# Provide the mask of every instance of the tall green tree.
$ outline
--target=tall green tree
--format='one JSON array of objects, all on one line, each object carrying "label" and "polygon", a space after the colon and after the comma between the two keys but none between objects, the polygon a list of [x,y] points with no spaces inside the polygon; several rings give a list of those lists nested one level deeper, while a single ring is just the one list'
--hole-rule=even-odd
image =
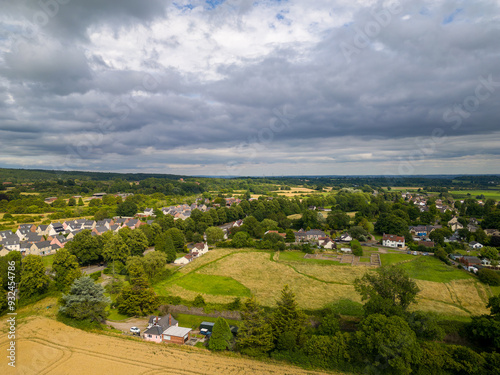
[{"label": "tall green tree", "polygon": [[348,228],[350,223],[350,217],[346,214],[342,212],[334,211],[330,211],[327,216],[326,222],[330,227],[331,228],[335,230],[342,230]]},{"label": "tall green tree", "polygon": [[271,351],[274,347],[272,329],[265,314],[258,304],[254,297],[246,300],[241,314],[241,324],[239,328],[236,344],[239,351],[250,356],[261,357]]},{"label": "tall green tree", "polygon": [[143,252],[147,249],[148,245],[148,240],[145,234],[140,230],[132,230],[129,228],[124,228],[117,233],[122,237],[128,248],[128,253],[133,256],[137,255],[138,256],[142,256]]},{"label": "tall green tree", "polygon": [[401,315],[406,311],[410,304],[414,303],[417,295],[420,290],[417,285],[407,274],[404,270],[394,265],[380,267],[375,273],[367,273],[361,278],[355,279],[355,290],[362,295],[362,300],[368,300],[364,307],[366,315],[380,313],[388,316],[393,315]]},{"label": "tall green tree", "polygon": [[118,309],[120,313],[131,316],[143,316],[154,311],[159,306],[159,300],[143,273],[132,271],[131,276],[130,285],[123,288],[116,301],[118,305]]},{"label": "tall green tree", "polygon": [[402,318],[397,316],[389,317],[379,314],[373,314],[364,319],[360,325],[359,329],[355,334],[354,345],[357,349],[358,353],[358,361],[366,363],[366,371],[397,375],[402,374],[410,374],[412,371],[412,365],[418,363],[421,351],[417,341],[416,335],[408,325]]},{"label": "tall green tree", "polygon": [[220,351],[221,350],[225,350],[231,347],[231,343],[233,339],[233,335],[227,322],[224,318],[218,317],[214,325],[208,346],[210,350]]},{"label": "tall green tree", "polygon": [[115,234],[105,243],[103,251],[103,255],[107,262],[111,261],[112,263],[113,274],[115,274],[115,262],[118,261],[124,262],[130,254],[129,253],[129,249],[127,245],[120,235]]},{"label": "tall green tree", "polygon": [[168,263],[173,262],[176,258],[176,249],[173,241],[171,236],[167,233],[161,233],[155,241],[155,250],[162,253],[166,255],[166,259]]},{"label": "tall green tree", "polygon": [[63,248],[58,250],[54,257],[52,268],[55,273],[55,279],[56,287],[60,290],[66,290],[70,288],[74,281],[76,279],[82,276],[76,256],[71,254],[67,249]]},{"label": "tall green tree", "polygon": [[62,305],[60,308],[60,312],[68,316],[78,320],[83,320],[88,319],[92,321],[100,322],[105,319],[106,315],[105,308],[111,302],[109,298],[104,295],[104,288],[99,284],[95,284],[91,278],[86,275],[75,280],[70,289],[69,293],[62,296]]},{"label": "tall green tree", "polygon": [[19,288],[20,298],[28,298],[37,295],[43,294],[47,290],[50,280],[46,273],[46,269],[43,263],[41,256],[33,255],[27,255],[22,261],[22,273]]},{"label": "tall green tree", "polygon": [[221,228],[215,227],[208,227],[205,232],[207,237],[207,240],[208,244],[214,244],[223,240],[224,238],[224,232]]},{"label": "tall green tree", "polygon": [[275,345],[277,350],[293,350],[297,345],[301,345],[304,339],[306,316],[303,311],[299,309],[295,297],[295,295],[288,285],[286,285],[281,292],[281,296],[279,300],[277,300],[277,306],[271,318],[271,323]]},{"label": "tall green tree", "polygon": [[116,213],[118,216],[125,217],[132,217],[137,213],[138,209],[137,204],[130,200],[127,200],[117,205]]},{"label": "tall green tree", "polygon": [[181,252],[184,251],[185,239],[184,235],[182,231],[176,228],[169,228],[165,233],[170,236],[173,241],[175,248],[177,252]]},{"label": "tall green tree", "polygon": [[73,240],[66,243],[65,248],[71,253],[76,256],[80,265],[85,266],[83,265],[94,264],[102,259],[102,238],[99,236],[92,236],[90,230],[84,230],[74,236]]}]

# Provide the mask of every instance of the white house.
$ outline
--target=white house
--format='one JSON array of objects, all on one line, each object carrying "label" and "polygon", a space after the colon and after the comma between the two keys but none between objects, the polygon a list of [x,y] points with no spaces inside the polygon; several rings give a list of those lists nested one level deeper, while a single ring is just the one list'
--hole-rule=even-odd
[{"label": "white house", "polygon": [[404,248],[405,246],[405,238],[401,236],[398,236],[390,234],[385,234],[384,232],[382,240],[382,245],[385,246],[395,248]]},{"label": "white house", "polygon": [[195,244],[192,250],[192,251],[196,251],[198,253],[198,257],[199,256],[206,254],[209,251],[208,246],[206,243],[201,242],[196,244]]},{"label": "white house", "polygon": [[190,254],[189,254],[185,256],[177,259],[174,262],[174,264],[180,265],[184,265],[187,264],[193,260],[194,256]]},{"label": "white house", "polygon": [[469,243],[469,246],[474,249],[479,249],[483,247],[484,246],[480,243],[476,241],[473,241]]},{"label": "white house", "polygon": [[345,233],[341,235],[338,239],[338,241],[343,242],[349,242],[353,240],[352,236],[351,236],[347,233]]}]

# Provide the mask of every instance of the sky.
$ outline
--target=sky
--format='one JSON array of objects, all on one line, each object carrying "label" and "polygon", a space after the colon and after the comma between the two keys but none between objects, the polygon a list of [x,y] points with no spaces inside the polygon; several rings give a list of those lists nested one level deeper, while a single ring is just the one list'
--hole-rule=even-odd
[{"label": "sky", "polygon": [[0,167],[232,176],[334,175],[500,174],[500,0],[466,1],[289,0],[209,0],[205,1],[121,0],[0,0]]}]

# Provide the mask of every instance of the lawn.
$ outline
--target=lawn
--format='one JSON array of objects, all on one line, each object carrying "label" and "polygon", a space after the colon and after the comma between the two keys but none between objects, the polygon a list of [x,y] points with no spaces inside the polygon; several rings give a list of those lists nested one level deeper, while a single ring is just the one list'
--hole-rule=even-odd
[{"label": "lawn", "polygon": [[470,273],[445,264],[438,259],[431,256],[421,256],[412,261],[400,265],[405,269],[411,278],[416,279],[437,282],[447,283],[453,280],[475,279]]},{"label": "lawn", "polygon": [[129,318],[129,316],[125,315],[119,313],[117,309],[110,309],[109,307],[105,310],[109,313],[106,319],[116,321],[125,320]]},{"label": "lawn", "polygon": [[218,295],[231,296],[250,297],[251,294],[250,290],[232,278],[223,276],[199,274],[197,273],[191,273],[177,280],[176,284],[182,288],[203,294]]},{"label": "lawn", "polygon": [[54,260],[55,254],[51,255],[43,256],[42,259],[43,263],[46,268],[51,268]]},{"label": "lawn", "polygon": [[[174,314],[175,319],[179,322],[179,326],[184,327],[189,327],[194,329],[198,329],[202,321],[211,322],[215,322],[218,318],[184,314]],[[229,325],[235,325],[237,326],[242,323],[236,320],[226,319]]]},{"label": "lawn", "polygon": [[383,266],[386,265],[399,263],[404,261],[413,260],[415,259],[415,256],[413,255],[402,253],[389,253],[385,254],[380,254],[381,263]]}]

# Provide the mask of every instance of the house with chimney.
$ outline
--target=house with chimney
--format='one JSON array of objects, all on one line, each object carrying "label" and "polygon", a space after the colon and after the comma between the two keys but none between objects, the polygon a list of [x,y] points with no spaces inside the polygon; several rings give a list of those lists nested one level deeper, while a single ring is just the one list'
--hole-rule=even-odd
[{"label": "house with chimney", "polygon": [[168,314],[163,317],[156,316],[152,316],[149,318],[148,327],[144,332],[143,336],[145,340],[160,343],[162,342],[169,343],[183,344],[190,339],[191,328],[179,327],[178,325],[178,321],[173,318],[171,314]]},{"label": "house with chimney", "polygon": [[382,240],[382,245],[385,246],[395,248],[404,248],[405,246],[405,238],[401,236],[397,236],[392,234],[385,234],[384,232]]}]

